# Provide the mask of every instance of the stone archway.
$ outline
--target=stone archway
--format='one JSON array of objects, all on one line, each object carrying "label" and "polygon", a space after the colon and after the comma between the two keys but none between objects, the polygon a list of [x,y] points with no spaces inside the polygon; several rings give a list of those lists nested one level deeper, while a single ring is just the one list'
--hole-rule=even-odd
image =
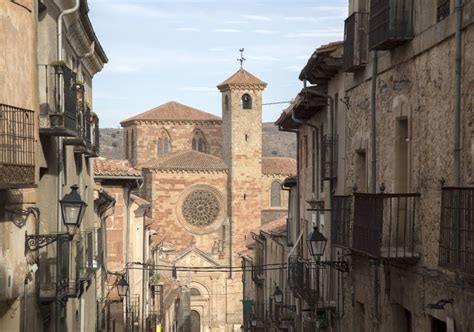
[{"label": "stone archway", "polygon": [[199,313],[195,310],[191,310],[190,315],[191,328],[190,332],[201,332],[201,317]]}]

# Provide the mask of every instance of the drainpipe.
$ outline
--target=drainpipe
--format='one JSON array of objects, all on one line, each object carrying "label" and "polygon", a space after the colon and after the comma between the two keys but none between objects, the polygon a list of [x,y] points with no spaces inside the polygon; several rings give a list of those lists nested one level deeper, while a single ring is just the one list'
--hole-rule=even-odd
[{"label": "drainpipe", "polygon": [[376,91],[377,85],[378,63],[378,54],[376,50],[373,53],[373,66],[371,92],[371,193],[375,194],[377,190],[376,185],[377,157],[376,134]]},{"label": "drainpipe", "polygon": [[454,186],[460,187],[461,183],[461,109],[461,90],[462,68],[462,22],[463,4],[462,0],[456,0],[455,5],[456,20],[455,23],[455,77],[454,81],[455,85],[454,116],[454,145],[453,150],[454,154],[453,173]]},{"label": "drainpipe", "polygon": [[[59,202],[62,198],[63,194],[63,181],[64,171],[62,162],[64,157],[63,143],[63,139],[59,136],[57,140],[58,170],[58,191],[57,214],[58,212],[57,221],[57,230],[60,231],[61,229],[61,208]],[[62,49],[63,19],[65,15],[69,15],[75,12],[79,9],[80,5],[80,0],[76,0],[74,7],[62,11],[59,15],[57,22],[57,54],[58,62],[61,62],[63,60],[62,53]],[[60,317],[59,313],[60,309],[60,305],[59,302],[56,306],[56,324],[55,329],[59,332],[60,328]],[[62,99],[62,87],[61,80],[59,80],[59,99],[58,101],[62,108],[63,106]],[[57,270],[57,276],[59,273],[58,268]]]},{"label": "drainpipe", "polygon": [[[378,53],[376,49],[373,53],[373,68],[371,86],[371,193],[375,195],[377,190],[376,186],[376,182],[377,178],[376,174],[377,168],[377,143],[376,139],[377,135],[376,130],[376,92],[377,86],[378,64]],[[373,282],[374,292],[373,297],[374,295],[374,316],[378,322],[379,316],[379,262],[374,259],[373,266],[374,278]]]}]

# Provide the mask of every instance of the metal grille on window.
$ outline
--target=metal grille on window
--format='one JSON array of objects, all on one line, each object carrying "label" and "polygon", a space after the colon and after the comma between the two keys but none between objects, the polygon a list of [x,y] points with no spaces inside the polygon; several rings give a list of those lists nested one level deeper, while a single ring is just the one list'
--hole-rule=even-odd
[{"label": "metal grille on window", "polygon": [[335,179],[337,172],[337,135],[325,135],[322,137],[321,156],[321,163],[322,179],[326,180]]}]

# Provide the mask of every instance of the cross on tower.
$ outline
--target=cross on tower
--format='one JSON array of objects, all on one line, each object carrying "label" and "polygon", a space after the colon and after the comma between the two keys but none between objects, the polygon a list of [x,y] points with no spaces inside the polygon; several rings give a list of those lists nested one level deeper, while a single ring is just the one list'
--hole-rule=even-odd
[{"label": "cross on tower", "polygon": [[243,64],[245,60],[246,62],[246,58],[243,57],[244,48],[240,48],[242,49],[239,49],[240,54],[241,52],[241,56],[238,60],[237,58],[237,61],[240,62],[240,67],[243,68]]}]

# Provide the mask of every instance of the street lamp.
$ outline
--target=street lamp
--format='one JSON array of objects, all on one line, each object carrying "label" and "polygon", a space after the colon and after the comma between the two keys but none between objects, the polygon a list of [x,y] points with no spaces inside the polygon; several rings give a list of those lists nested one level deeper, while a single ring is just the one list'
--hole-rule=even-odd
[{"label": "street lamp", "polygon": [[313,227],[313,231],[310,235],[307,240],[311,255],[316,259],[322,257],[324,253],[327,242],[327,238],[320,232],[319,231],[317,227]]},{"label": "street lamp", "polygon": [[118,282],[117,286],[118,294],[122,299],[126,296],[128,291],[129,285],[127,281],[123,275],[122,277]]},{"label": "street lamp", "polygon": [[87,205],[82,199],[80,195],[77,190],[79,188],[76,184],[71,187],[71,192],[65,195],[61,201],[60,199],[61,210],[63,222],[66,227],[72,226],[76,229],[79,228],[85,212]]},{"label": "street lamp", "polygon": [[333,268],[341,272],[348,272],[349,268],[347,262],[343,261],[322,261],[319,259],[323,256],[326,246],[327,242],[327,238],[320,232],[317,227],[314,227],[313,231],[307,239],[308,245],[310,252],[314,259],[317,266],[323,267],[324,266],[328,266]]},{"label": "street lamp", "polygon": [[283,293],[277,285],[275,291],[273,295],[274,295],[275,303],[280,305],[283,301]]}]

